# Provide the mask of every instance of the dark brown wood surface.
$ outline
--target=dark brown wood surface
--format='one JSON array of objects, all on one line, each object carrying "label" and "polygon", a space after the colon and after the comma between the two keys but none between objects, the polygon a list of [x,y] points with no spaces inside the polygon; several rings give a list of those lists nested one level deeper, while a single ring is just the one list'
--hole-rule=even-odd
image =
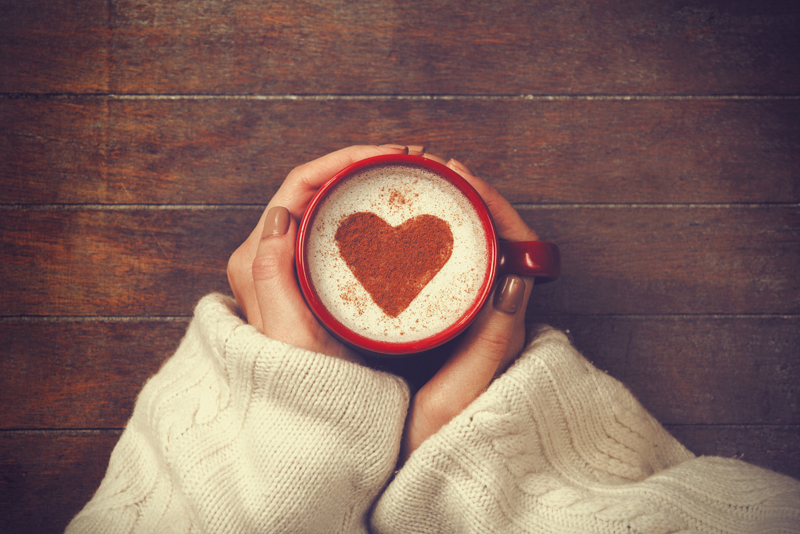
[{"label": "dark brown wood surface", "polygon": [[794,94],[800,83],[800,68],[795,60],[800,44],[797,7],[787,0],[720,0],[568,1],[564,2],[504,0],[487,4],[479,0],[421,2],[414,5],[376,0],[360,2],[303,1],[265,4],[257,0],[230,3],[202,0],[88,1],[2,0],[4,36],[1,54],[6,57],[0,90],[16,93],[252,94],[445,94],[468,95],[501,94],[762,94]]},{"label": "dark brown wood surface", "polygon": [[351,143],[424,143],[430,152],[463,160],[510,199],[532,227],[562,248],[565,273],[558,283],[537,288],[529,309],[529,323],[548,323],[565,330],[593,363],[627,385],[650,411],[693,452],[738,458],[800,478],[800,25],[800,5],[792,1],[611,1],[387,2],[268,2],[0,0],[0,482],[0,532],[60,532],[96,489],[141,386],[177,348],[198,298],[211,291],[227,292],[225,265],[291,167]]},{"label": "dark brown wood surface", "polygon": [[[350,144],[413,140],[423,136],[429,151],[467,160],[474,171],[487,178],[507,196],[521,203],[791,203],[800,201],[797,173],[800,162],[800,100],[711,99],[555,100],[514,97],[496,99],[416,100],[289,99],[269,100],[78,98],[0,99],[0,115],[7,127],[0,131],[0,158],[8,178],[2,196],[7,203],[26,204],[74,203],[129,204],[244,204],[271,197],[288,171],[297,164]],[[336,131],[337,136],[302,136],[306,132]]]}]

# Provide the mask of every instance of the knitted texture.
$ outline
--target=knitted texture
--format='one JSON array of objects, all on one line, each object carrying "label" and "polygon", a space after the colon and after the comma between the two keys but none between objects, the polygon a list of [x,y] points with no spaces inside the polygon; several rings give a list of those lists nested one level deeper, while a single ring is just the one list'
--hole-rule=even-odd
[{"label": "knitted texture", "polygon": [[111,457],[107,473],[93,498],[67,528],[67,533],[110,533],[365,532],[367,512],[394,469],[408,401],[408,389],[401,379],[324,355],[308,352],[268,339],[236,316],[232,300],[213,294],[199,302],[193,320],[177,352],[145,386],[136,403],[134,413]]},{"label": "knitted texture", "polygon": [[385,533],[457,533],[538,532],[559,533],[592,532],[661,534],[675,532],[800,532],[800,482],[735,460],[716,458],[695,458],[657,423],[619,382],[596,369],[577,352],[562,333],[544,328],[519,360],[474,403],[415,451],[376,505],[372,519],[373,531]]},{"label": "knitted texture", "polygon": [[735,460],[694,457],[662,428],[619,382],[599,371],[575,351],[562,333],[543,328],[517,362],[469,407],[420,446],[384,490],[395,464],[409,399],[407,386],[397,377],[270,340],[239,319],[232,300],[214,294],[201,300],[180,348],[148,382],[137,400],[133,415],[112,454],[106,475],[94,497],[69,525],[67,533],[117,533],[360,532],[393,533],[548,532],[553,533],[800,532],[800,482]]}]

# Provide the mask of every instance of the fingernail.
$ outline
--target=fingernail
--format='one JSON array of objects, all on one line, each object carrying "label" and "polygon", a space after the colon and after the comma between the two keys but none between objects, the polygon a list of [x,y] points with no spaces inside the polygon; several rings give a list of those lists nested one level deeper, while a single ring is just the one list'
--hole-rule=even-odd
[{"label": "fingernail", "polygon": [[396,150],[400,150],[407,154],[408,152],[408,147],[404,145],[394,144],[383,144],[378,146],[380,146],[380,147],[396,149]]},{"label": "fingernail", "polygon": [[494,305],[495,309],[504,313],[513,314],[517,312],[522,303],[525,287],[525,283],[520,277],[512,275],[507,275],[495,292]]},{"label": "fingernail", "polygon": [[446,165],[446,160],[438,156],[429,153],[425,153],[422,157],[426,159],[431,159],[429,160],[435,161],[443,165]]},{"label": "fingernail", "polygon": [[289,229],[290,221],[290,214],[287,208],[280,206],[276,206],[269,209],[266,215],[262,236],[265,237],[273,237],[285,235]]},{"label": "fingernail", "polygon": [[469,174],[473,175],[470,169],[460,162],[454,159],[450,159],[447,163],[447,165],[455,170]]},{"label": "fingernail", "polygon": [[411,155],[418,156],[422,156],[425,152],[425,147],[421,145],[408,145],[408,154]]}]

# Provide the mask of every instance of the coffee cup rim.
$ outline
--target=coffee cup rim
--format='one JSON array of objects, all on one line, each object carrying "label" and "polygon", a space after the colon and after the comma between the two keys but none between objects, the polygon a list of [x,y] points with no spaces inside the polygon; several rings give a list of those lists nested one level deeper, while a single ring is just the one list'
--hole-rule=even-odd
[{"label": "coffee cup rim", "polygon": [[[425,351],[441,345],[455,338],[469,326],[490,295],[497,272],[498,248],[495,226],[485,202],[471,184],[456,172],[441,163],[419,156],[401,155],[381,155],[364,159],[354,163],[337,173],[318,189],[306,208],[299,227],[296,243],[297,274],[302,293],[312,312],[327,330],[346,343],[360,350],[386,355],[401,355]],[[317,209],[329,192],[347,177],[369,168],[393,165],[403,165],[423,168],[446,179],[464,194],[476,210],[486,235],[488,259],[484,282],[471,306],[453,323],[444,330],[420,340],[401,342],[382,341],[363,336],[345,326],[323,305],[312,283],[306,253],[308,237]]]}]

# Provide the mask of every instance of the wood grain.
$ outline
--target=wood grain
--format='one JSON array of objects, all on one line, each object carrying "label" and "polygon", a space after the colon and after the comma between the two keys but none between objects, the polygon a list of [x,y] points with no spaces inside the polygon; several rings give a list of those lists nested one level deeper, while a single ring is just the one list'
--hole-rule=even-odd
[{"label": "wood grain", "polygon": [[[559,283],[541,286],[532,305],[545,313],[596,314],[791,314],[800,311],[800,282],[796,275],[800,262],[800,209],[794,208],[580,208],[560,207],[522,210],[523,218],[545,239],[555,241],[562,248],[563,274]],[[8,258],[0,267],[6,297],[0,304],[1,315],[187,315],[201,296],[212,291],[227,291],[226,265],[228,257],[256,225],[261,209],[15,210],[0,211],[0,226],[4,228],[0,243]]]},{"label": "wood grain", "polygon": [[[798,91],[800,75],[795,53],[800,47],[798,5],[788,0],[749,2],[650,0],[634,3],[611,0],[599,2],[506,0],[489,4],[477,1],[417,2],[411,10],[404,4],[376,1],[345,3],[323,0],[273,4],[249,0],[233,3],[192,0],[169,1],[91,0],[74,9],[71,0],[19,2],[5,0],[2,5],[0,55],[4,59],[0,92],[94,92],[166,94],[638,94],[784,94]],[[78,47],[64,46],[78,37]]]},{"label": "wood grain", "polygon": [[64,0],[33,0],[22,2],[11,0],[0,0],[0,93],[22,93],[107,92],[111,57],[111,40],[109,22],[108,2],[97,0],[80,1]]},{"label": "wood grain", "polygon": [[36,322],[0,322],[0,342],[4,355],[0,363],[0,405],[5,407],[0,417],[0,429],[53,429],[122,428],[132,413],[134,401],[146,381],[177,348],[188,324],[187,320],[135,320]]},{"label": "wood grain", "polygon": [[797,407],[800,400],[800,364],[797,357],[800,344],[800,321],[799,317],[663,316],[545,316],[535,314],[528,318],[528,323],[545,323],[567,331],[574,345],[595,365],[626,385],[650,412],[664,425],[748,425],[753,424],[800,425]]},{"label": "wood grain", "polygon": [[0,225],[5,229],[0,240],[9,259],[0,266],[6,298],[0,308],[1,315],[167,315],[189,315],[200,297],[210,292],[227,290],[226,266],[229,256],[248,235],[258,221],[261,209],[186,210],[139,209],[135,210],[15,210],[0,212]]},{"label": "wood grain", "polygon": [[0,0],[0,348],[0,533],[59,532],[99,486],[110,455],[144,382],[178,346],[197,300],[210,291],[228,292],[225,267],[229,254],[246,237],[290,168],[348,144],[393,142],[425,144],[432,153],[461,160],[513,201],[531,227],[563,248],[564,276],[557,284],[537,287],[529,309],[529,323],[545,322],[568,331],[576,346],[597,366],[622,381],[677,438],[696,454],[732,456],[800,479],[800,365],[800,246],[800,4],[794,0],[497,1],[333,2],[329,0],[212,2],[207,0]]},{"label": "wood grain", "polygon": [[558,283],[541,286],[532,304],[545,313],[607,314],[796,314],[800,308],[800,283],[796,275],[800,266],[800,250],[797,246],[800,230],[800,209],[788,207],[721,208],[709,207],[639,207],[530,208],[522,211],[523,219],[545,239],[558,243],[562,253],[563,271]]},{"label": "wood grain", "polygon": [[[800,396],[800,367],[795,358],[800,341],[800,322],[799,318],[619,317],[533,315],[528,322],[550,324],[568,331],[574,342],[590,361],[624,383],[654,416],[665,424],[698,425],[800,425],[797,407]],[[83,321],[29,321],[0,323],[0,342],[6,356],[0,361],[0,402],[5,408],[0,417],[0,429],[122,428],[132,412],[133,403],[145,382],[178,347],[188,321],[140,320],[130,321],[111,320]],[[421,365],[420,357],[412,357],[395,366],[399,372]]]},{"label": "wood grain", "polygon": [[5,534],[62,533],[70,520],[87,503],[98,487],[105,473],[112,450],[119,438],[120,431],[72,431],[68,432],[0,432],[0,478],[3,482],[0,486],[0,531]]},{"label": "wood grain", "polygon": [[712,455],[740,459],[746,462],[800,479],[800,427],[794,426],[694,426],[671,425],[666,427],[670,433],[696,455]]},{"label": "wood grain", "polygon": [[[459,159],[517,203],[792,203],[800,201],[800,101],[547,101],[466,99],[454,101],[252,100],[127,100],[72,98],[0,100],[0,160],[4,176],[1,203],[216,204],[267,203],[292,167],[349,144],[399,142],[425,144],[431,153]],[[329,136],[308,138],[312,131],[332,132]]]}]

